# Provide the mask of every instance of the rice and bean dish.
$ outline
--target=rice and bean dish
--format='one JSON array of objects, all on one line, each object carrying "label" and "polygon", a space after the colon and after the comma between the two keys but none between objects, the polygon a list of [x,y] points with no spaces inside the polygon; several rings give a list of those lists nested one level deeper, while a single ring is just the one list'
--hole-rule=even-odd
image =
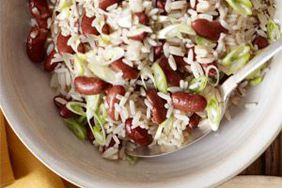
[{"label": "rice and bean dish", "polygon": [[[189,137],[190,133],[204,122],[208,122],[213,130],[217,131],[221,115],[219,86],[231,75],[237,72],[258,53],[272,42],[280,38],[280,27],[274,19],[275,3],[271,0],[136,0],[29,0],[29,8],[32,16],[31,23],[32,27],[27,39],[26,48],[27,54],[33,63],[43,62],[44,70],[51,73],[51,87],[56,89],[57,94],[53,99],[60,115],[69,129],[81,140],[89,140],[101,153],[104,158],[111,159],[133,159],[125,154],[125,145],[129,143],[134,147],[140,145],[149,147],[156,145],[180,147]],[[243,81],[232,95],[231,102],[235,104],[246,93],[246,89],[250,86],[260,84],[268,67],[262,67]]]}]

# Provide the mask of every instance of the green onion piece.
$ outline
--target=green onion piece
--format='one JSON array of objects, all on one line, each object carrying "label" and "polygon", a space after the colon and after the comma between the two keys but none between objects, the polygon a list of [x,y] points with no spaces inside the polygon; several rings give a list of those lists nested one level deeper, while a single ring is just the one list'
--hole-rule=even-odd
[{"label": "green onion piece", "polygon": [[264,79],[260,76],[261,77],[258,77],[254,79],[250,80],[250,85],[252,86],[256,86],[260,84],[263,80]]},{"label": "green onion piece", "polygon": [[207,112],[208,119],[212,129],[214,131],[218,130],[219,125],[222,117],[221,112],[221,108],[219,104],[219,103],[215,97],[213,97],[208,100],[208,104],[206,108]]},{"label": "green onion piece", "polygon": [[240,69],[246,64],[247,64],[250,58],[250,47],[246,45],[242,45],[234,49],[225,56],[222,62],[223,65],[228,68],[228,70],[224,72],[229,75],[232,74],[236,72]]},{"label": "green onion piece", "polygon": [[248,16],[252,15],[252,8],[253,6],[251,1],[249,0],[226,0],[227,3],[238,13],[242,15]]},{"label": "green onion piece", "polygon": [[138,157],[130,156],[131,155],[126,155],[126,159],[130,165],[133,165],[137,163],[138,159]]},{"label": "green onion piece", "polygon": [[189,89],[190,91],[198,93],[199,92],[203,91],[206,87],[208,82],[208,78],[205,76],[200,76],[200,77],[192,79],[189,85]]},{"label": "green onion piece", "polygon": [[162,133],[164,128],[170,126],[173,122],[174,119],[172,115],[171,117],[170,117],[164,121],[159,125],[155,135],[154,138],[154,140],[158,140],[160,137]]},{"label": "green onion piece", "polygon": [[195,41],[197,45],[202,46],[211,46],[215,44],[216,43],[214,43],[211,41],[199,36],[196,36]]},{"label": "green onion piece", "polygon": [[85,107],[87,106],[83,103],[79,102],[75,102],[71,101],[72,102],[68,102],[66,105],[67,109],[71,111],[76,114],[80,115],[81,116],[86,116]]},{"label": "green onion piece", "polygon": [[87,132],[85,126],[81,124],[78,123],[75,119],[71,118],[67,119],[64,119],[65,122],[67,126],[75,135],[75,136],[81,140],[85,140],[87,136]]},{"label": "green onion piece", "polygon": [[273,41],[279,40],[281,36],[281,33],[279,25],[277,24],[272,20],[270,20],[267,24],[267,33],[270,40]]},{"label": "green onion piece", "polygon": [[153,64],[152,69],[153,73],[156,86],[160,92],[167,93],[167,89],[168,87],[166,77],[162,69],[158,63],[154,63],[154,66]]},{"label": "green onion piece", "polygon": [[103,145],[105,143],[106,139],[106,134],[103,126],[104,124],[102,118],[99,114],[95,113],[94,112],[94,117],[96,121],[95,120],[95,125],[93,129],[93,134],[95,138],[95,140],[98,144]]}]

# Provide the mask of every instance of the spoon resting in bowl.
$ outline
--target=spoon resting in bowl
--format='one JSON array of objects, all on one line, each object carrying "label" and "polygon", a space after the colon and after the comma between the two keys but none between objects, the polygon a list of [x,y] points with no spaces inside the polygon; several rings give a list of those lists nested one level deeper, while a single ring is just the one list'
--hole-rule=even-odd
[{"label": "spoon resting in bowl", "polygon": [[[236,73],[228,78],[219,88],[220,93],[221,97],[221,107],[220,105],[221,111],[221,120],[227,108],[230,96],[232,93],[243,80],[266,63],[276,54],[282,50],[282,38],[269,46],[263,50],[249,62],[249,63]],[[165,155],[179,151],[194,143],[209,134],[213,129],[217,129],[220,123],[220,121],[213,125],[211,122],[203,124],[189,134],[189,137],[181,147],[156,145],[150,146],[138,146],[133,148],[127,145],[126,150],[126,154],[137,157],[150,158],[157,157]]]}]

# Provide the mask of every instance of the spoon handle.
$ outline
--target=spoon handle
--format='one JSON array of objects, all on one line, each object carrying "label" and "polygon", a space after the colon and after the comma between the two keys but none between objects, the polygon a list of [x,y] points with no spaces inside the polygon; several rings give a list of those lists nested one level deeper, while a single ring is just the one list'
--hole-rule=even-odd
[{"label": "spoon handle", "polygon": [[248,64],[235,74],[233,75],[234,79],[237,85],[238,84],[242,81],[249,75],[255,71],[263,65],[276,54],[280,51],[282,50],[282,39],[279,40],[273,43],[268,47],[266,48],[260,53],[251,60]]},{"label": "spoon handle", "polygon": [[256,56],[244,67],[232,76],[227,79],[222,85],[220,88],[222,93],[223,101],[224,101],[228,100],[229,96],[233,90],[237,87],[237,85],[241,82],[249,75],[255,71],[263,65],[276,54],[280,51],[282,50],[282,39],[279,40],[273,43],[268,47],[266,48],[260,53]]}]

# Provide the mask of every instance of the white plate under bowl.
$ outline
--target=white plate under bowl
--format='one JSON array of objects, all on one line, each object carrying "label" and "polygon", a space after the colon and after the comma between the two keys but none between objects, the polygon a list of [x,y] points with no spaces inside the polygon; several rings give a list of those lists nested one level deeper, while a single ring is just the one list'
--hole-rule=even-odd
[{"label": "white plate under bowl", "polygon": [[[26,1],[20,0],[1,1],[0,10],[0,62],[1,67],[0,94],[1,106],[13,129],[22,141],[38,159],[51,169],[63,177],[76,184],[85,187],[134,187],[138,186],[147,187],[204,187],[217,185],[237,174],[258,157],[272,141],[281,129],[282,121],[282,89],[281,85],[282,71],[281,55],[276,57],[263,83],[250,91],[244,101],[259,102],[258,106],[254,109],[240,108],[234,117],[232,121],[224,124],[219,132],[212,134],[186,149],[171,155],[159,158],[142,160],[134,166],[130,166],[127,162],[113,162],[102,159],[96,149],[90,144],[79,141],[66,127],[58,116],[52,102],[53,91],[49,87],[49,76],[37,66],[29,62],[25,53],[24,43],[29,29],[28,23],[29,17]],[[282,18],[282,8],[281,3],[278,7],[278,18]]]}]

